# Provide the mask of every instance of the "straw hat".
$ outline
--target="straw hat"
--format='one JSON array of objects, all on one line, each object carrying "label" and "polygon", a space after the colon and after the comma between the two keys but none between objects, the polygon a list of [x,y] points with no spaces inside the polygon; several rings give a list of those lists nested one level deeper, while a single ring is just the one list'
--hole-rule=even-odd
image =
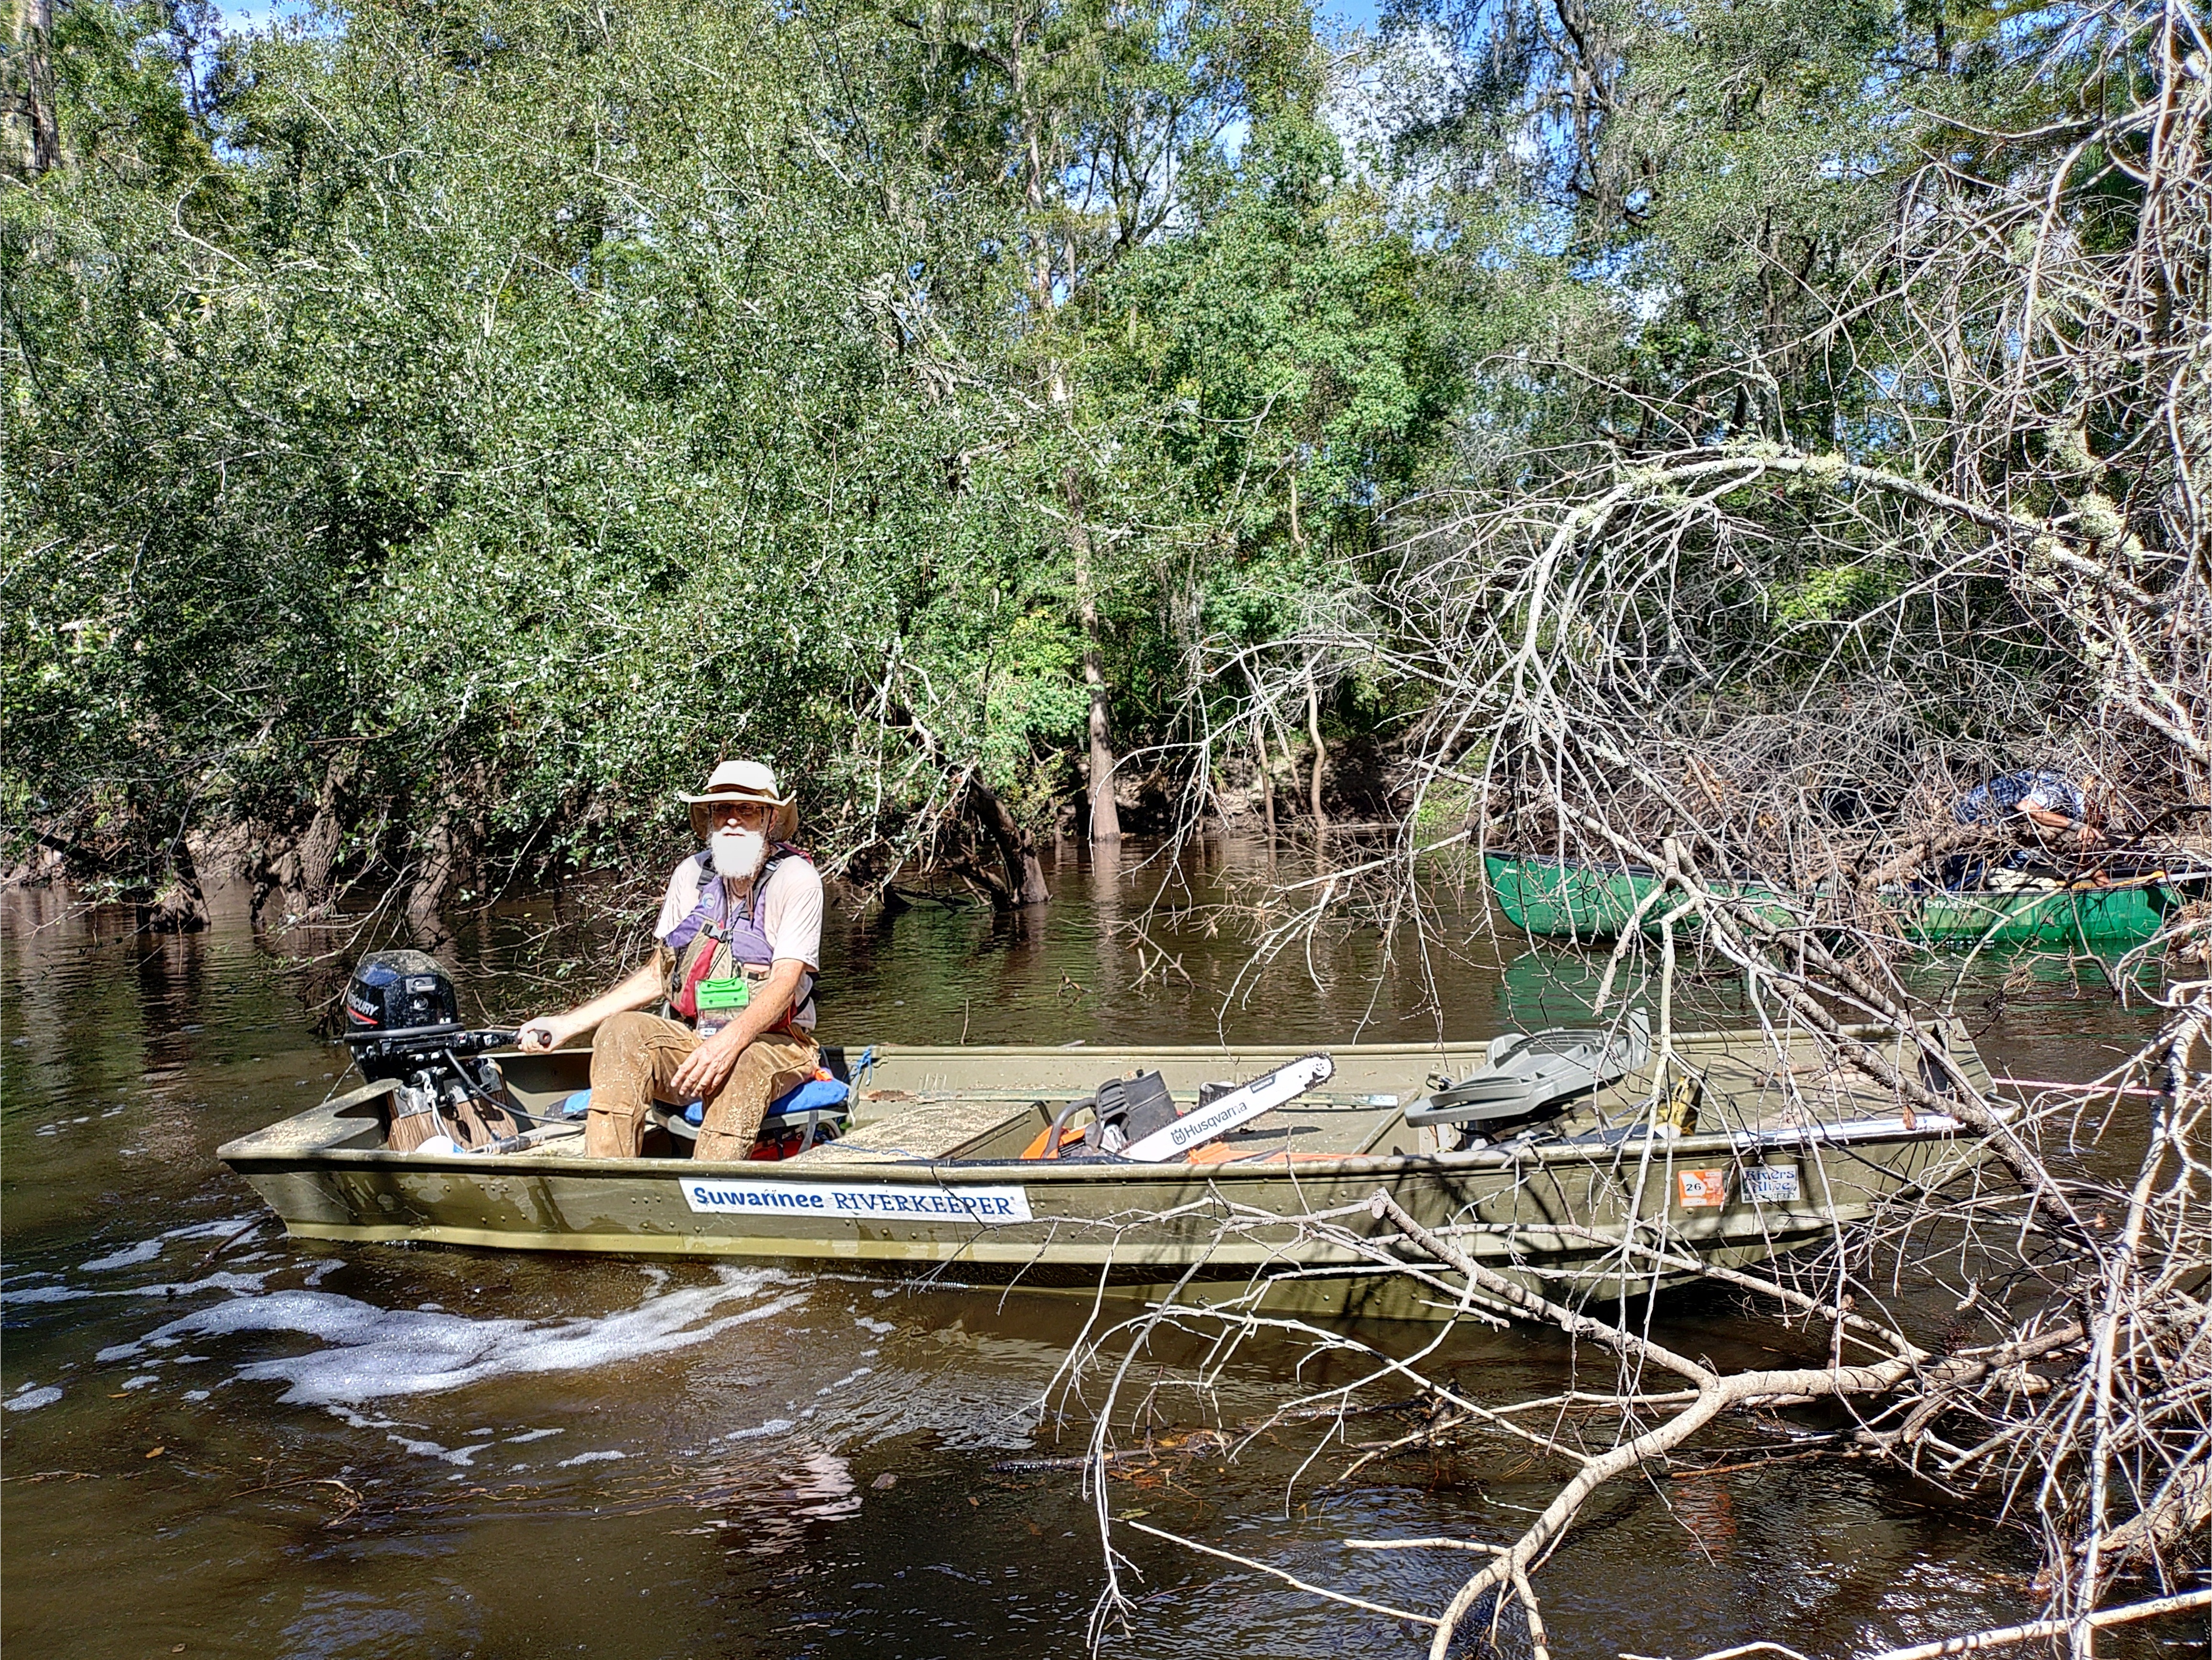
[{"label": "straw hat", "polygon": [[709,804],[729,802],[753,802],[775,808],[768,835],[771,842],[790,841],[796,835],[798,822],[794,796],[781,794],[772,768],[755,760],[725,761],[715,768],[702,794],[678,795],[679,800],[690,805],[691,827],[703,842],[710,835]]}]

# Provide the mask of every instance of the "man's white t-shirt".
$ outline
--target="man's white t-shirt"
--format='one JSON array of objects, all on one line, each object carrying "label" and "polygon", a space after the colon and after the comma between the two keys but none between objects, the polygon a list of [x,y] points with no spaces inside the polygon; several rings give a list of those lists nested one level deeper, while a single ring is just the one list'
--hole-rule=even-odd
[{"label": "man's white t-shirt", "polygon": [[[818,872],[807,858],[789,854],[776,864],[759,897],[755,915],[770,946],[773,961],[799,960],[812,973],[818,973],[824,893]],[[664,941],[699,905],[704,882],[718,879],[696,858],[686,858],[672,873],[655,927],[655,937]],[[793,1024],[811,1030],[817,1019],[811,991],[793,1013]]]}]

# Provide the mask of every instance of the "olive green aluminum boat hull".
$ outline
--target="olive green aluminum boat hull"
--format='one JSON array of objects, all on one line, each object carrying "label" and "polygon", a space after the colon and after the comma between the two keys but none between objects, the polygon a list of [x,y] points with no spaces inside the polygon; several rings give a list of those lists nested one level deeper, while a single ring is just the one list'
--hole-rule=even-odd
[{"label": "olive green aluminum boat hull", "polygon": [[[854,1132],[845,1140],[781,1163],[589,1159],[562,1147],[500,1156],[394,1154],[381,1146],[386,1085],[357,1090],[220,1149],[300,1238],[689,1257],[776,1259],[950,1280],[1093,1292],[1233,1298],[1267,1275],[1268,1307],[1382,1317],[1439,1317],[1453,1311],[1449,1296],[1310,1234],[1301,1219],[1326,1215],[1361,1234],[1389,1231],[1362,1208],[1379,1189],[1478,1258],[1550,1294],[1616,1298],[1681,1277],[1621,1255],[1614,1243],[1632,1219],[1663,1223],[1674,1243],[1716,1262],[1741,1267],[1827,1239],[1899,1189],[1978,1158],[1978,1146],[1946,1119],[1908,1124],[1858,1073],[1806,1086],[1754,1037],[1682,1039],[1680,1058],[1705,1079],[1706,1122],[1731,1126],[1676,1139],[1439,1152],[1398,1110],[1434,1072],[1462,1075],[1480,1062],[1475,1048],[1339,1047],[1328,1093],[1279,1109],[1242,1134],[1242,1148],[1259,1156],[1298,1147],[1290,1161],[1154,1164],[1023,1161],[1018,1153],[1057,1106],[1138,1064],[1158,1067],[1186,1102],[1203,1080],[1249,1077],[1294,1057],[1292,1050],[977,1049],[888,1050],[862,1086]],[[586,1053],[500,1056],[511,1091],[526,1107],[546,1104],[583,1081]],[[1649,1085],[1633,1075],[1595,1099],[1626,1122]],[[1783,1122],[1784,1076],[1820,1122],[1813,1128]],[[1987,1075],[1956,1032],[1951,1053],[1978,1085]],[[1597,1128],[1587,1106],[1566,1127]]]}]

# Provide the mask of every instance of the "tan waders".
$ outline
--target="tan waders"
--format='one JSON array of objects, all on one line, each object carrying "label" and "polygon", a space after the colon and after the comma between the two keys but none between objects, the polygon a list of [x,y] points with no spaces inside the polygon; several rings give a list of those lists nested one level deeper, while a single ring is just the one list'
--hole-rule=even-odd
[{"label": "tan waders", "polygon": [[[652,1104],[670,1099],[670,1083],[682,1064],[702,1043],[697,1033],[678,1022],[640,1012],[615,1015],[600,1025],[594,1040],[591,1064],[591,1103],[586,1125],[586,1155],[596,1158],[639,1158]],[[750,1155],[769,1103],[812,1075],[820,1058],[811,1037],[774,1030],[756,1038],[742,1051],[722,1091],[708,1099],[693,1157],[701,1160],[738,1160]]]}]

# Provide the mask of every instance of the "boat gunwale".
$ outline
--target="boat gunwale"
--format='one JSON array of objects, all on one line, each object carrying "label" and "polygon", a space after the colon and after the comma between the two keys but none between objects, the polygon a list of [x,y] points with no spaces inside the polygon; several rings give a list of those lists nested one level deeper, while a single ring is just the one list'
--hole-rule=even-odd
[{"label": "boat gunwale", "polygon": [[[2099,881],[2090,878],[2070,879],[2054,888],[2041,890],[1885,886],[1880,891],[1887,897],[1941,897],[1991,899],[2070,894],[2121,894],[2155,889],[2212,885],[2212,868],[2187,867],[2177,869],[2164,862],[2142,858],[2137,861],[2148,868],[2130,871],[2119,879]],[[1482,854],[1486,868],[1540,866],[1610,878],[1619,876],[1657,881],[1662,874],[1656,868],[1636,863],[1548,854],[1516,854],[1486,850]],[[1773,878],[1759,875],[1733,875],[1717,873],[1711,880],[1735,885],[1751,885],[1781,896],[1789,891]]]},{"label": "boat gunwale", "polygon": [[1948,1116],[1925,1115],[1909,1125],[1901,1116],[1708,1132],[1650,1142],[1632,1134],[1612,1143],[1565,1140],[1438,1153],[1304,1155],[1290,1164],[1267,1158],[1204,1164],[924,1158],[817,1162],[691,1159],[677,1158],[584,1158],[553,1153],[424,1154],[296,1142],[255,1146],[273,1131],[319,1115],[337,1118],[332,1108],[316,1108],[222,1145],[216,1155],[235,1170],[315,1164],[483,1175],[507,1171],[611,1177],[629,1174],[681,1177],[690,1172],[791,1183],[848,1182],[860,1177],[896,1181],[901,1174],[945,1171],[964,1183],[1019,1177],[1054,1185],[1154,1183],[1200,1172],[1244,1184],[1326,1177],[1510,1171],[1525,1163],[1616,1164],[1632,1160],[1677,1163],[1687,1158],[1892,1142],[1905,1145],[1956,1139],[1967,1126]]}]

